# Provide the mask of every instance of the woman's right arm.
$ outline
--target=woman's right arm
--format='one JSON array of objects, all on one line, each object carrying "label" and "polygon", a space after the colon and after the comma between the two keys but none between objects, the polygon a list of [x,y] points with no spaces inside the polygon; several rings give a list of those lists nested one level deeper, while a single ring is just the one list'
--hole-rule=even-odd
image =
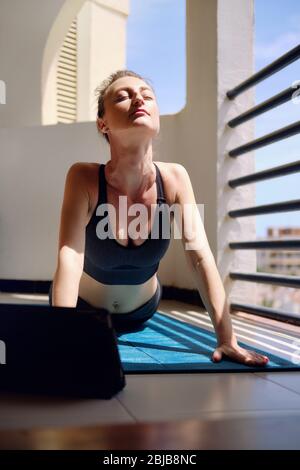
[{"label": "woman's right arm", "polygon": [[58,250],[57,266],[53,280],[52,295],[52,305],[64,307],[76,307],[78,296],[79,284],[83,269],[84,261],[85,239],[85,231],[89,208],[89,195],[87,189],[84,164],[78,162],[72,165],[69,169],[66,177],[63,201],[61,211]]}]

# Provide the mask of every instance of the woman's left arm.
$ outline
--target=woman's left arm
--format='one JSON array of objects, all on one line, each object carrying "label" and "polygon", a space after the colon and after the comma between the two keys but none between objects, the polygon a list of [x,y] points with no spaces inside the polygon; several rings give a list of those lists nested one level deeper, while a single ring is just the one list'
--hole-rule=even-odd
[{"label": "woman's left arm", "polygon": [[182,230],[181,237],[187,261],[198,289],[200,295],[213,324],[217,339],[217,346],[212,355],[212,360],[217,362],[222,359],[223,354],[238,362],[244,363],[248,365],[264,365],[269,361],[268,357],[257,353],[239,346],[236,337],[234,333],[230,316],[229,305],[226,297],[225,290],[216,265],[215,260],[210,248],[202,221],[195,199],[194,193],[188,173],[182,164],[174,164],[174,173],[176,180],[177,193],[175,202],[179,205],[181,217],[181,226]]}]

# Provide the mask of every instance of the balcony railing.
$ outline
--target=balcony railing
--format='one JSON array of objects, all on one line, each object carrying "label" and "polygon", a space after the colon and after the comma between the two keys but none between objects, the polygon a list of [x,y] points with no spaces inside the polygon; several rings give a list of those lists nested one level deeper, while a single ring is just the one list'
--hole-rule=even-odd
[{"label": "balcony railing", "polygon": [[[231,90],[227,92],[227,97],[231,100],[237,96],[300,58],[300,44]],[[231,129],[292,99],[294,93],[300,90],[300,83],[288,88],[232,119],[228,123]],[[300,120],[285,127],[279,129],[229,151],[228,156],[234,158],[256,149],[269,145],[300,133]],[[294,173],[300,172],[300,160],[268,169],[263,171],[245,175],[228,181],[229,186],[233,189],[239,186]],[[243,281],[300,288],[300,277],[295,276],[260,273],[229,272],[230,278]],[[229,211],[228,215],[235,218],[247,216],[300,210],[300,199],[281,201],[276,203],[238,209]],[[241,241],[237,242],[229,242],[229,247],[233,249],[296,250],[300,250],[300,239]],[[299,315],[258,305],[239,303],[230,303],[231,310],[237,310],[278,320],[290,322],[300,325],[300,319]]]}]

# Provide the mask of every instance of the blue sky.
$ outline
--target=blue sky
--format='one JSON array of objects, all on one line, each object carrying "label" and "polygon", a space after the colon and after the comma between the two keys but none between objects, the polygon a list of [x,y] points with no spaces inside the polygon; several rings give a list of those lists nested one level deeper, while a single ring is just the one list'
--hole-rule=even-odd
[{"label": "blue sky", "polygon": [[148,78],[154,87],[156,93],[161,114],[173,114],[185,107],[186,93],[185,26],[185,0],[130,0],[130,13],[127,24],[127,67]]},{"label": "blue sky", "polygon": [[[184,107],[186,98],[185,21],[185,0],[130,0],[130,13],[127,25],[127,68],[136,71],[150,80],[156,91],[161,114],[174,114]],[[300,0],[255,0],[255,69],[260,69],[300,43]],[[256,184],[256,204],[262,204],[299,198],[300,174],[295,174]],[[256,171],[300,159],[300,136],[295,136],[256,151]],[[263,116],[256,118],[255,131],[257,137],[287,125],[300,119],[300,104],[289,103],[267,113]],[[260,102],[288,87],[296,80],[300,80],[300,62],[298,61],[256,86],[256,103]],[[257,236],[266,236],[266,227],[283,225],[300,226],[300,211],[295,212],[256,216]],[[244,155],[238,158],[248,158]]]}]

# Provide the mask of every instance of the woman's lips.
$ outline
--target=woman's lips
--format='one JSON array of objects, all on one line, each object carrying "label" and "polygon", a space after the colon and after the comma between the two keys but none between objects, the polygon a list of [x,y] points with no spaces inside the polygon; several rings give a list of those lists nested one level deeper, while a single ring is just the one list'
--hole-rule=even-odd
[{"label": "woman's lips", "polygon": [[130,115],[132,116],[140,114],[148,114],[147,111],[143,110],[137,110]]}]

